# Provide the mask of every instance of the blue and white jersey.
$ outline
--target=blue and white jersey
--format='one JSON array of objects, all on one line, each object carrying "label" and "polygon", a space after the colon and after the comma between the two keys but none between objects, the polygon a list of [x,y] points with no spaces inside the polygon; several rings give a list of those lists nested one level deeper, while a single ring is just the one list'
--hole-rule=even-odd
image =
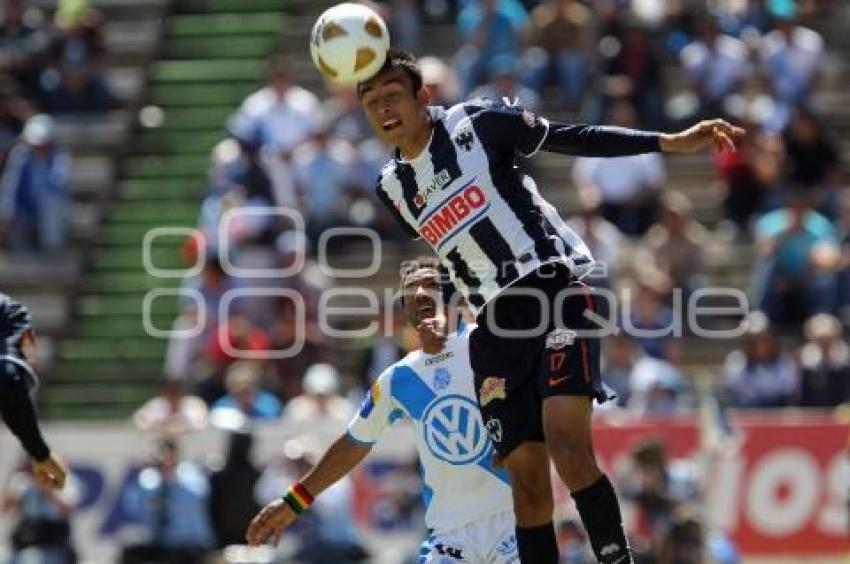
[{"label": "blue and white jersey", "polygon": [[468,341],[472,326],[466,325],[449,337],[443,351],[433,356],[417,350],[383,372],[372,387],[359,413],[350,423],[348,431],[351,439],[358,443],[373,444],[385,428],[397,420],[406,418],[413,422],[421,467],[427,526],[437,533],[457,528],[494,514],[512,510],[512,498],[507,472],[492,466],[493,448],[478,409],[468,351]]}]

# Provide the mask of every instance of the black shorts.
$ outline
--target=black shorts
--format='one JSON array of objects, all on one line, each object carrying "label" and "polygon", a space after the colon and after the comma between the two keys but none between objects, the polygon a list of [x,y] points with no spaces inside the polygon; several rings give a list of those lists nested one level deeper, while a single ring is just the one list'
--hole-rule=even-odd
[{"label": "black shorts", "polygon": [[[611,399],[602,384],[600,373],[600,338],[585,334],[595,327],[584,314],[587,309],[594,310],[595,299],[589,287],[584,283],[574,279],[566,266],[552,263],[525,277],[488,303],[477,318],[478,326],[470,336],[470,358],[475,377],[475,387],[483,420],[498,453],[503,457],[524,441],[543,441],[542,402],[545,397],[564,395],[588,396],[602,402]],[[575,333],[583,330],[585,336]]]}]

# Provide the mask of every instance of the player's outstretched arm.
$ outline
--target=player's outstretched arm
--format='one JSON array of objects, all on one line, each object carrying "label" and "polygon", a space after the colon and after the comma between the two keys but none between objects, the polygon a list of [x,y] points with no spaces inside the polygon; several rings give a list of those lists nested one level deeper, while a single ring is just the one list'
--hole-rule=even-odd
[{"label": "player's outstretched arm", "polygon": [[735,141],[742,139],[746,132],[743,128],[737,127],[721,119],[703,121],[681,132],[670,134],[666,133],[660,134],[659,144],[663,152],[672,153],[692,153],[702,151],[713,146],[718,151],[735,151]]},{"label": "player's outstretched arm", "polygon": [[347,435],[343,435],[330,446],[313,469],[306,474],[302,479],[279,498],[266,505],[254,518],[250,524],[245,537],[250,545],[259,545],[269,542],[276,546],[283,531],[295,521],[300,513],[307,509],[313,498],[335,483],[356,467],[371,450],[371,446],[356,443]]},{"label": "player's outstretched arm", "polygon": [[677,133],[660,133],[610,126],[571,125],[554,122],[550,124],[540,148],[545,151],[578,156],[595,157],[614,157],[656,152],[677,153],[689,153],[701,151],[712,146],[720,150],[734,150],[736,140],[744,136],[746,131],[720,119],[703,121],[688,129]]}]

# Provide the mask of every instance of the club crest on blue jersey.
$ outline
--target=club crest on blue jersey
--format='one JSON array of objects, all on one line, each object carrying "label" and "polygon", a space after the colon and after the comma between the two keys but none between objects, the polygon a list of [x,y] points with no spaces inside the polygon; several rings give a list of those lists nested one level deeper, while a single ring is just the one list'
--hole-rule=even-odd
[{"label": "club crest on blue jersey", "polygon": [[516,552],[517,548],[517,543],[515,535],[513,534],[503,540],[496,548],[497,552],[502,555],[507,555]]},{"label": "club crest on blue jersey", "polygon": [[434,390],[439,391],[445,389],[450,385],[451,381],[451,374],[447,369],[443,368],[439,368],[435,370],[434,377]]}]

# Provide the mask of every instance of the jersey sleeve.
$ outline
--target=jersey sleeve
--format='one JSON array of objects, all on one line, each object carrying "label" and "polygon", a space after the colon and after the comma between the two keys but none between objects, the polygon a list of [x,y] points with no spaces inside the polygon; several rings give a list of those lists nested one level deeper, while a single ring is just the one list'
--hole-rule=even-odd
[{"label": "jersey sleeve", "polygon": [[393,366],[382,373],[369,390],[358,412],[349,424],[348,429],[348,435],[350,439],[359,444],[371,445],[375,443],[382,432],[391,423],[395,407],[391,394]]},{"label": "jersey sleeve", "polygon": [[558,123],[552,123],[540,147],[545,151],[577,156],[596,157],[607,157],[628,156],[649,153],[656,153],[661,152],[659,133],[610,126],[574,125]]},{"label": "jersey sleeve", "polygon": [[384,205],[390,213],[396,220],[402,228],[405,233],[413,239],[419,239],[420,235],[413,226],[409,223],[407,221],[393,203],[381,185],[381,179],[379,178],[377,182],[375,190],[378,198]]},{"label": "jersey sleeve", "polygon": [[474,103],[483,104],[483,108],[474,118],[476,131],[484,144],[494,144],[507,151],[516,152],[529,157],[538,151],[546,138],[549,128],[548,120],[518,105],[510,105],[490,100],[479,100]]}]

